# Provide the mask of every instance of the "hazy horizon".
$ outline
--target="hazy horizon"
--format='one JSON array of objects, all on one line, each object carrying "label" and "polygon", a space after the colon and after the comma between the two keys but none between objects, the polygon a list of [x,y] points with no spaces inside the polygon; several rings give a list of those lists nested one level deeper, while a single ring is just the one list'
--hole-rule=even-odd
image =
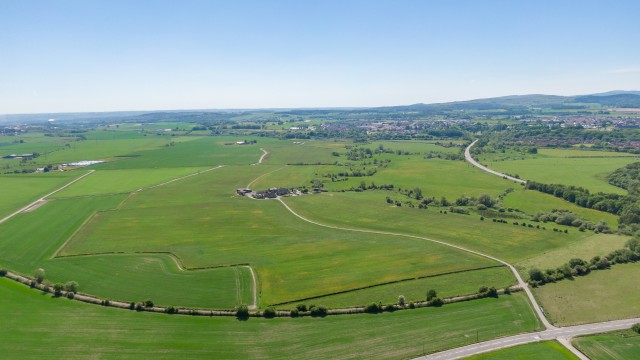
[{"label": "hazy horizon", "polygon": [[637,90],[640,79],[640,48],[633,46],[640,28],[635,19],[640,4],[632,1],[605,3],[569,1],[563,2],[543,1],[531,3],[452,1],[444,4],[430,1],[355,1],[298,2],[289,0],[273,2],[249,1],[193,1],[182,3],[167,1],[110,2],[38,1],[5,2],[0,5],[0,110],[0,114],[182,110],[372,107],[457,101],[513,95],[542,94],[566,96],[620,90]]}]

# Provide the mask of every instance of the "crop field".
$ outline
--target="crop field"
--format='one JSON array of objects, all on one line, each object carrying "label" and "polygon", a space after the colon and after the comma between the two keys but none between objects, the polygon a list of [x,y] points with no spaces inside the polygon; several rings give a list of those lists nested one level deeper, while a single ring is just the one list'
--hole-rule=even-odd
[{"label": "crop field", "polygon": [[552,249],[579,242],[594,233],[581,233],[574,228],[568,228],[568,234],[550,231],[551,226],[546,230],[490,222],[489,220],[481,221],[478,215],[444,214],[436,207],[424,209],[391,206],[385,202],[386,191],[367,191],[362,193],[347,192],[326,194],[293,198],[284,200],[297,212],[308,218],[324,224],[354,228],[364,228],[392,232],[398,232],[433,238],[493,255],[509,261],[517,262]]},{"label": "crop field", "polygon": [[72,186],[67,188],[60,192],[56,193],[53,197],[58,198],[121,193],[128,193],[154,185],[161,184],[176,178],[196,173],[208,169],[204,167],[181,167],[177,168],[141,169],[113,170],[98,170],[90,175],[82,179]]},{"label": "crop field", "polygon": [[26,174],[4,175],[0,176],[0,218],[1,218],[25,206],[50,192],[59,188],[70,181],[84,174],[76,172],[68,173],[31,174]]},{"label": "crop field", "polygon": [[135,194],[119,211],[98,214],[75,235],[60,254],[67,255],[114,252],[171,252],[181,259],[187,267],[202,267],[249,263],[259,271],[262,282],[263,302],[276,303],[325,294],[382,282],[493,265],[495,262],[427,241],[382,235],[356,233],[329,229],[306,223],[292,216],[282,205],[275,201],[259,201],[233,196],[231,183],[250,178],[259,171],[259,167],[233,167],[229,166],[161,187]]},{"label": "crop field", "polygon": [[[516,284],[515,276],[505,267],[494,267],[484,269],[472,270],[458,273],[442,275],[393,283],[340,294],[321,297],[309,300],[330,307],[338,308],[359,305],[364,306],[373,302],[387,304],[397,302],[400,295],[404,295],[407,303],[413,301],[424,301],[428,290],[432,289],[437,291],[438,296],[445,297],[476,293],[480,286],[502,288]],[[279,306],[283,308],[290,308],[291,304]]]},{"label": "crop field", "polygon": [[618,331],[587,336],[576,337],[573,341],[573,345],[575,346],[592,360],[618,360],[635,359],[640,358],[640,335],[630,330]]},{"label": "crop field", "polygon": [[335,316],[325,318],[275,319],[252,319],[240,322],[234,318],[220,318],[173,316],[107,308],[54,298],[22,285],[0,278],[0,307],[12,316],[2,320],[0,350],[4,354],[18,354],[25,359],[59,356],[76,358],[97,357],[108,359],[152,357],[173,358],[256,358],[345,359],[366,358],[379,359],[415,357],[425,352],[432,352],[476,341],[476,335],[480,341],[532,330],[537,327],[536,321],[528,310],[527,300],[521,294],[448,305],[441,308],[428,308],[375,315]]},{"label": "crop field", "polygon": [[540,342],[522,345],[473,356],[466,358],[469,360],[535,360],[539,359],[552,360],[577,360],[578,358],[560,343],[556,341],[544,341]]},{"label": "crop field", "polygon": [[489,155],[480,157],[480,161],[484,164],[495,170],[506,173],[519,175],[521,178],[538,182],[580,186],[595,192],[615,193],[624,194],[626,190],[608,184],[605,178],[609,173],[630,163],[640,160],[638,157],[627,154],[623,154],[612,152],[600,152],[573,150],[547,149],[539,149],[538,155],[528,155],[522,159],[512,160],[494,161]]},{"label": "crop field", "polygon": [[556,283],[546,284],[534,290],[534,293],[541,303],[550,320],[559,325],[569,325],[592,322],[596,322],[640,316],[640,305],[637,300],[640,295],[640,289],[637,285],[637,280],[640,276],[640,262],[631,264],[618,264],[613,266],[608,270],[595,271],[584,277],[578,277],[571,281],[566,280]]}]

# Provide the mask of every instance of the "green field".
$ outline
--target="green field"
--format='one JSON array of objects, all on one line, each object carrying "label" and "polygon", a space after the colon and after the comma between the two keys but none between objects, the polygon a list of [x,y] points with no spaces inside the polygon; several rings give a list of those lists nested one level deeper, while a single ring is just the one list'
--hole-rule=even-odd
[{"label": "green field", "polygon": [[0,176],[0,218],[5,216],[25,206],[52,191],[55,190],[76,178],[84,174],[84,172],[80,173],[76,172],[53,172],[49,173],[4,175]]},{"label": "green field", "polygon": [[601,192],[625,194],[626,190],[614,186],[607,183],[606,176],[615,170],[633,162],[639,161],[638,157],[628,154],[612,152],[602,152],[554,149],[539,149],[538,155],[528,155],[522,159],[496,160],[497,154],[487,154],[480,156],[479,161],[494,170],[519,176],[524,179],[547,183],[581,186],[593,192]]},{"label": "green field", "polygon": [[541,303],[550,321],[560,326],[594,322],[598,322],[640,316],[640,305],[637,300],[640,295],[640,288],[636,287],[637,280],[640,275],[640,263],[614,265],[608,270],[595,271],[584,277],[578,277],[571,281],[566,280],[556,283],[551,283],[534,289],[534,293]]},{"label": "green field", "polygon": [[541,342],[517,346],[470,357],[466,358],[468,360],[535,360],[539,359],[552,360],[573,360],[578,358],[560,343],[556,341],[545,341]]},{"label": "green field", "polygon": [[640,335],[630,330],[612,332],[578,337],[573,340],[573,344],[583,353],[593,360],[618,360],[635,359],[640,358]]},{"label": "green field", "polygon": [[[503,288],[517,283],[514,276],[506,267],[498,267],[464,272],[406,281],[359,290],[346,293],[322,297],[306,301],[308,303],[320,303],[329,307],[347,307],[357,305],[366,305],[372,303],[392,304],[397,302],[399,295],[404,295],[407,302],[416,301],[424,301],[428,290],[435,289],[439,297],[446,297],[476,293],[481,286]],[[290,305],[283,305],[282,308],[292,307]]]},{"label": "green field", "polygon": [[363,358],[380,359],[416,357],[424,352],[432,352],[466,344],[476,341],[476,331],[480,341],[532,330],[536,327],[536,322],[528,308],[527,301],[521,294],[448,305],[441,308],[428,308],[375,315],[333,316],[324,318],[276,319],[251,319],[242,322],[233,318],[174,316],[107,308],[54,298],[5,279],[0,279],[0,307],[11,316],[4,319],[0,332],[0,352],[5,355],[14,354],[23,359],[62,356],[69,358],[97,357],[106,359],[115,358],[249,358],[350,359]]},{"label": "green field", "polygon": [[520,189],[508,194],[503,201],[504,206],[510,208],[516,208],[530,215],[534,215],[539,212],[549,212],[554,209],[569,211],[591,222],[596,223],[602,220],[606,222],[612,229],[618,226],[617,216],[610,213],[595,210],[581,207],[569,202],[551,195],[532,190],[526,190]]},{"label": "green field", "polygon": [[563,247],[592,236],[594,233],[581,233],[574,228],[556,226],[562,229],[570,229],[568,234],[553,232],[550,227],[546,230],[496,223],[488,221],[480,221],[479,216],[441,213],[436,206],[426,210],[415,208],[389,206],[384,199],[390,193],[383,191],[367,191],[362,193],[342,192],[292,198],[285,200],[295,211],[308,218],[324,224],[354,228],[368,229],[417,235],[444,241],[495,256],[507,261],[518,262],[549,250]]}]

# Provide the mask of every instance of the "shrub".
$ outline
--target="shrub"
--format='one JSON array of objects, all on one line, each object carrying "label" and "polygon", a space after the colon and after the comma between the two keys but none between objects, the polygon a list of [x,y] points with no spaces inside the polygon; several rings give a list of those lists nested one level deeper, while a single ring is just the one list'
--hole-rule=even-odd
[{"label": "shrub", "polygon": [[426,297],[426,301],[429,301],[437,297],[437,292],[435,290],[431,289],[427,291]]},{"label": "shrub", "polygon": [[133,302],[132,301],[129,305],[129,309],[132,310],[136,309],[135,308],[135,303]]},{"label": "shrub", "polygon": [[43,282],[45,276],[45,272],[44,269],[40,268],[36,270],[34,276],[36,280],[37,283],[39,284]]},{"label": "shrub", "polygon": [[105,299],[104,302],[104,306],[110,306],[110,301],[107,299]]},{"label": "shrub", "polygon": [[290,312],[290,317],[294,318],[299,316],[299,310],[297,309],[292,309]]},{"label": "shrub", "polygon": [[640,334],[640,323],[637,323],[633,325],[631,329],[635,332],[639,334]]},{"label": "shrub", "polygon": [[59,297],[61,294],[64,287],[63,284],[59,283],[55,283],[53,287],[54,291],[54,296]]},{"label": "shrub", "polygon": [[138,311],[143,311],[144,309],[144,304],[141,302],[139,302],[135,304],[135,310]]},{"label": "shrub", "polygon": [[169,314],[173,314],[177,313],[177,309],[173,306],[170,306],[165,309],[165,312]]},{"label": "shrub", "polygon": [[406,300],[404,295],[400,295],[398,298],[398,305],[402,306],[403,307],[405,306]]},{"label": "shrub", "polygon": [[151,300],[147,300],[144,303],[144,305],[146,308],[150,308],[154,307],[154,302]]},{"label": "shrub", "polygon": [[307,306],[304,304],[298,304],[296,307],[296,309],[300,312],[306,312],[307,310]]},{"label": "shrub", "polygon": [[2,277],[6,276],[6,275],[8,271],[5,269],[0,269],[0,277]]},{"label": "shrub", "polygon": [[247,305],[243,304],[241,305],[239,305],[236,309],[236,317],[239,319],[248,319],[249,315],[249,310]]},{"label": "shrub", "polygon": [[382,311],[382,307],[381,304],[375,302],[365,306],[364,311],[367,313],[377,313]]},{"label": "shrub", "polygon": [[385,311],[390,312],[395,312],[393,311],[397,310],[395,306],[393,304],[389,304],[384,307],[384,309]]},{"label": "shrub", "polygon": [[321,306],[315,306],[309,309],[310,311],[311,316],[318,317],[322,317],[326,316],[328,311],[326,307],[319,305]]},{"label": "shrub", "polygon": [[274,318],[276,315],[276,311],[273,307],[269,307],[264,310],[262,315],[266,318]]},{"label": "shrub", "polygon": [[444,301],[441,298],[437,297],[433,299],[429,302],[429,304],[430,306],[439,307],[443,305],[444,305]]},{"label": "shrub", "polygon": [[74,299],[75,295],[73,292],[68,292],[66,295],[67,298],[70,299]]},{"label": "shrub", "polygon": [[494,287],[490,287],[487,292],[486,295],[488,297],[492,297],[496,298],[498,297],[498,293],[496,288]]},{"label": "shrub", "polygon": [[77,282],[73,281],[68,281],[64,286],[65,290],[69,292],[76,293],[79,285],[78,284]]},{"label": "shrub", "polygon": [[488,292],[489,289],[485,286],[481,286],[483,287],[480,287],[478,291],[480,294],[484,294]]},{"label": "shrub", "polygon": [[415,309],[415,305],[414,302],[410,302],[408,306],[410,309]]},{"label": "shrub", "polygon": [[508,286],[504,288],[504,294],[506,295],[510,295],[511,293],[510,287]]}]

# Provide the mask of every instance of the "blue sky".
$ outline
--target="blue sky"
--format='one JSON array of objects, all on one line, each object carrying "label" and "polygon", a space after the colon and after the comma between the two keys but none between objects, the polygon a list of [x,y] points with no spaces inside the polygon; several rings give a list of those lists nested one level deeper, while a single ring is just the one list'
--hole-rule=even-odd
[{"label": "blue sky", "polygon": [[639,1],[404,1],[400,0],[216,1],[130,1],[0,0],[0,113],[21,113],[170,109],[365,106],[378,106],[451,101],[504,95],[538,93],[569,95],[614,90],[640,90]]}]

